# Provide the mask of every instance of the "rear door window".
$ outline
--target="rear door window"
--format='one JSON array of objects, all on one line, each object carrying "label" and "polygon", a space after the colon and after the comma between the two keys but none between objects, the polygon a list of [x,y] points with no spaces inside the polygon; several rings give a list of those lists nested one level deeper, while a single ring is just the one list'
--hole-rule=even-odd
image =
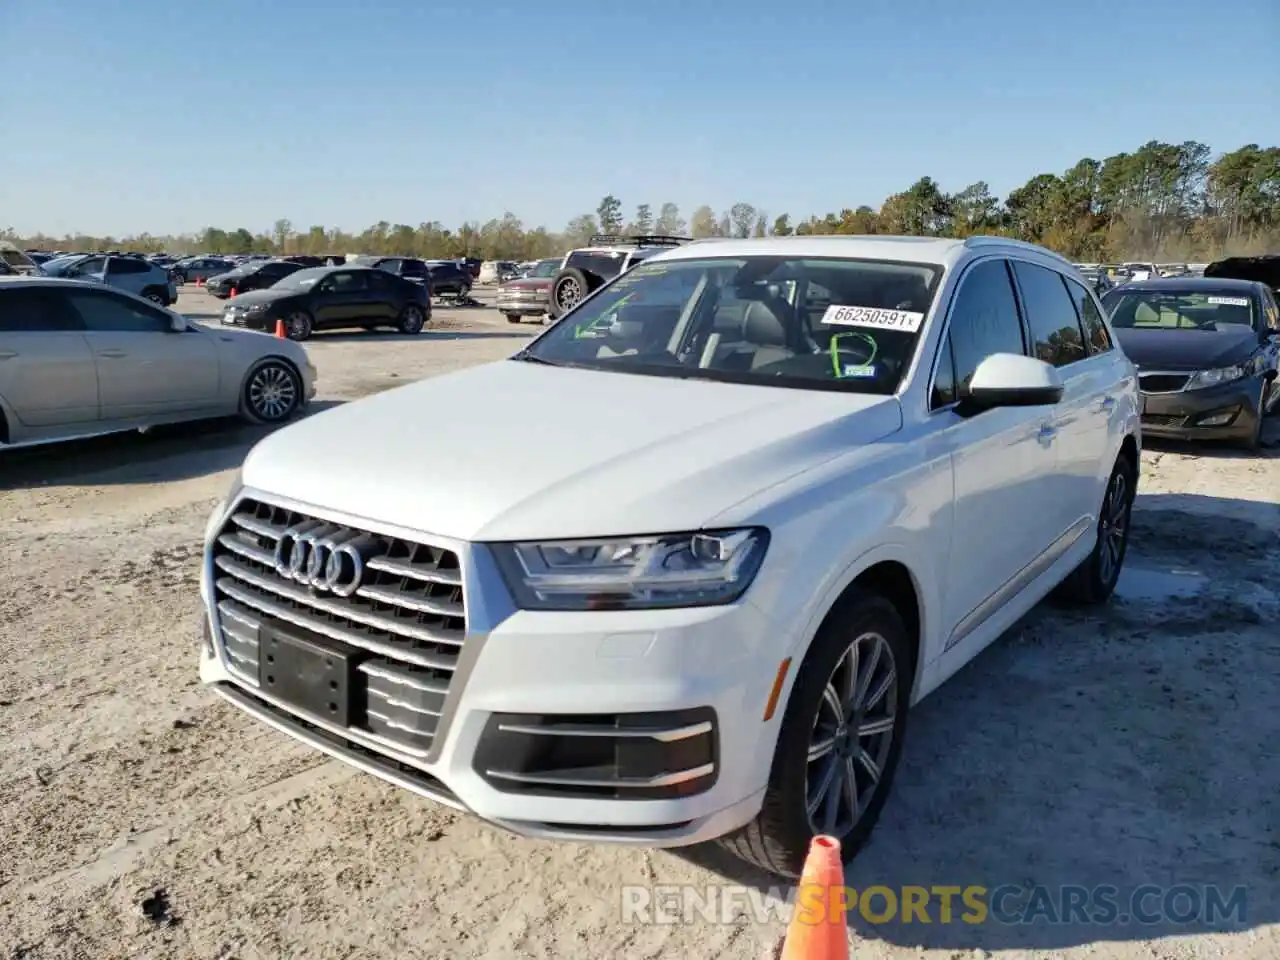
[{"label": "rear door window", "polygon": [[80,331],[82,327],[77,316],[62,297],[52,290],[38,287],[17,287],[8,289],[0,289],[0,339],[6,334]]},{"label": "rear door window", "polygon": [[1056,367],[1062,367],[1086,357],[1085,339],[1075,307],[1057,271],[1023,261],[1013,261],[1013,267],[1022,296],[1024,311],[1032,337],[1032,352],[1035,357]]},{"label": "rear door window", "polygon": [[1095,297],[1082,285],[1071,278],[1063,276],[1062,279],[1066,286],[1069,295],[1073,301],[1082,326],[1090,354],[1096,354],[1111,350],[1113,345],[1105,324],[1101,310]]}]

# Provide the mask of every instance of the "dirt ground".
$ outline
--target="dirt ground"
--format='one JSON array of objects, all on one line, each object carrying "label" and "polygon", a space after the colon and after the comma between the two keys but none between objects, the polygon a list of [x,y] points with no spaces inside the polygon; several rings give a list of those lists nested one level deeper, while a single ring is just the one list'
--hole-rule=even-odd
[{"label": "dirt ground", "polygon": [[[710,849],[662,852],[523,840],[358,774],[246,718],[197,685],[198,563],[204,521],[259,431],[220,423],[0,455],[0,927],[0,960],[70,958],[309,958],[760,958],[776,943],[781,922],[624,923],[620,887],[629,884],[771,884]],[[1272,958],[1280,956],[1280,710],[1280,452],[1274,444],[1262,457],[1170,448],[1145,451],[1131,552],[1118,599],[1100,612],[1079,614],[1044,605],[918,708],[893,794],[872,842],[848,872],[850,885],[1114,885],[1124,891],[1140,884],[1247,887],[1247,916],[1223,930],[1192,925],[987,924],[871,925],[855,917],[856,957]],[[535,327],[512,327],[488,309],[440,311],[437,329],[417,339],[358,334],[318,337],[309,347],[319,371],[320,407],[512,352]],[[217,313],[211,299],[185,294],[180,306],[197,319]]]}]

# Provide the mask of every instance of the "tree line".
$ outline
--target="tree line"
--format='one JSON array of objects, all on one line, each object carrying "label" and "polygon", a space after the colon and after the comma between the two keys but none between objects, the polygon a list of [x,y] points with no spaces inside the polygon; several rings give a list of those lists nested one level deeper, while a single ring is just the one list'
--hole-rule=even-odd
[{"label": "tree line", "polygon": [[132,250],[140,252],[310,254],[353,253],[409,255],[427,258],[473,257],[522,260],[558,255],[600,233],[746,237],[828,234],[906,234],[964,238],[976,234],[1002,235],[1042,244],[1074,260],[1153,259],[1159,261],[1202,261],[1229,254],[1280,253],[1280,148],[1250,144],[1214,157],[1208,145],[1192,141],[1176,144],[1151,141],[1136,149],[1099,160],[1085,157],[1064,172],[1038,174],[1000,200],[982,181],[948,194],[928,175],[887,198],[878,210],[864,205],[793,221],[788,213],[773,214],[745,200],[718,212],[707,204],[695,208],[686,221],[677,203],[638,204],[629,218],[619,197],[606,195],[593,211],[574,217],[560,233],[527,225],[512,212],[484,223],[469,222],[451,229],[436,221],[408,224],[382,221],[357,234],[317,225],[299,231],[288,219],[278,219],[267,233],[209,227],[195,235],[118,237],[18,235],[12,230],[0,231],[0,237],[26,247],[83,251]]}]

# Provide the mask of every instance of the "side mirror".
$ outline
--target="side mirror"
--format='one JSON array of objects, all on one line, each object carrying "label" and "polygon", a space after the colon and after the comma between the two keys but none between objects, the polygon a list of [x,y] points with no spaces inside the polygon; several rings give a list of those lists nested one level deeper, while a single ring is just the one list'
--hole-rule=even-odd
[{"label": "side mirror", "polygon": [[1059,402],[1063,394],[1063,385],[1055,367],[1035,358],[1013,354],[993,354],[980,362],[971,380],[967,394],[957,407],[957,412],[964,417],[997,407],[1051,406]]},{"label": "side mirror", "polygon": [[170,327],[171,332],[178,333],[182,333],[187,332],[190,327],[189,323],[183,316],[175,316],[171,318]]}]

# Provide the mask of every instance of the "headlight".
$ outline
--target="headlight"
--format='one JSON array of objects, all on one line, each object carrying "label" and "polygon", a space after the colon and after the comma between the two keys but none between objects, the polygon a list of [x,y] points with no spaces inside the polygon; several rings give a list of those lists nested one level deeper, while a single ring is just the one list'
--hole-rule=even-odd
[{"label": "headlight", "polygon": [[259,314],[265,312],[270,304],[264,303],[255,303],[244,308],[244,312],[248,314]]},{"label": "headlight", "polygon": [[767,530],[758,528],[673,535],[498,544],[491,545],[503,575],[519,608],[534,610],[595,610],[691,607],[729,604],[743,595],[760,568],[770,538]]},{"label": "headlight", "polygon": [[1196,389],[1210,387],[1229,382],[1245,377],[1247,373],[1246,367],[1242,365],[1234,365],[1226,367],[1206,370],[1197,372],[1189,379],[1186,389]]}]

